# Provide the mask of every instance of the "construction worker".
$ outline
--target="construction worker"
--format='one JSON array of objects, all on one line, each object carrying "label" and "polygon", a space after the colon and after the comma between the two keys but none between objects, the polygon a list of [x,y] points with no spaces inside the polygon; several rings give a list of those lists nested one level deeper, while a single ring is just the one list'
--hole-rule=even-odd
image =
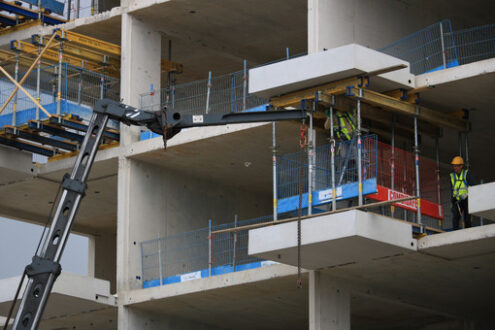
[{"label": "construction worker", "polygon": [[463,157],[456,156],[452,159],[451,164],[453,167],[453,171],[450,175],[450,179],[452,192],[452,202],[453,224],[453,230],[459,229],[459,223],[462,214],[464,217],[465,228],[471,227],[471,220],[468,209],[468,187],[475,184],[473,176],[469,170],[463,169],[464,163]]},{"label": "construction worker", "polygon": [[[352,140],[353,134],[356,129],[356,124],[353,115],[349,112],[343,112],[336,110],[334,113],[334,133],[337,138],[345,141]],[[330,119],[328,116],[324,126],[327,131],[330,129]]]}]

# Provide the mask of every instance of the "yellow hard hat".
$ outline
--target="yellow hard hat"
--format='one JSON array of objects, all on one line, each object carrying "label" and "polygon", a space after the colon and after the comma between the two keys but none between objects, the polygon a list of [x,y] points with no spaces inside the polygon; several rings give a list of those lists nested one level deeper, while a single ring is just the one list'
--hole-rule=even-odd
[{"label": "yellow hard hat", "polygon": [[464,165],[464,161],[462,157],[459,156],[455,156],[452,160],[451,165]]}]

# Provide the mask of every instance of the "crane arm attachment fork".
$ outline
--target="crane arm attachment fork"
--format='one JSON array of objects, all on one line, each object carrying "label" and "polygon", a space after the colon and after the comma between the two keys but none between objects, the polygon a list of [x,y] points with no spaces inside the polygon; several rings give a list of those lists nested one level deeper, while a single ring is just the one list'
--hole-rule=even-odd
[{"label": "crane arm attachment fork", "polygon": [[28,281],[18,310],[14,319],[13,330],[37,329],[49,296],[55,281],[61,271],[60,261],[74,220],[80,204],[85,194],[87,180],[97,152],[103,134],[109,119],[113,119],[128,125],[146,126],[150,130],[163,136],[164,142],[179,132],[183,128],[230,124],[302,119],[307,116],[307,111],[301,110],[231,113],[223,114],[185,115],[165,109],[157,112],[148,112],[109,100],[103,99],[96,103],[91,120],[73,169],[70,175],[66,174],[62,181],[62,194],[57,204],[56,210],[47,235],[42,245],[41,252],[36,254],[32,259],[32,263],[26,266],[23,276],[27,275]]}]

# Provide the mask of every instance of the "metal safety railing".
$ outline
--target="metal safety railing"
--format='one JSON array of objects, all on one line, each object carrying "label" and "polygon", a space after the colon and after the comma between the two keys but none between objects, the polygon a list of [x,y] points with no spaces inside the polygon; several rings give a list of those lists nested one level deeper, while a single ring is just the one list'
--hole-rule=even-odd
[{"label": "metal safety railing", "polygon": [[[249,72],[245,61],[243,70],[219,76],[212,76],[210,71],[208,78],[191,82],[175,85],[155,91],[140,94],[140,105],[143,110],[159,110],[165,106],[170,109],[189,114],[221,113],[238,112],[255,108],[267,104],[269,100],[248,93]],[[262,64],[262,66],[298,57],[305,55],[305,53],[288,56]]]},{"label": "metal safety railing", "polygon": [[455,49],[454,39],[450,36],[452,32],[452,26],[450,20],[444,20],[414,33],[389,45],[383,47],[378,50],[389,55],[402,59],[410,63],[410,72],[416,75],[440,69],[458,65]]},{"label": "metal safety railing", "polygon": [[164,88],[159,91],[141,94],[141,108],[148,110],[157,110],[165,106],[176,111],[189,114],[219,113],[238,112],[268,103],[267,99],[261,98],[247,93],[247,73],[240,71],[224,75],[177,85],[169,88]]},{"label": "metal safety railing", "polygon": [[213,226],[210,221],[209,227],[174,235],[161,237],[141,243],[142,273],[143,286],[146,287],[184,281],[189,279],[205,277],[252,268],[253,264],[262,260],[248,255],[248,233],[246,229],[235,233],[224,233],[212,235],[213,231],[265,222],[272,221],[271,215],[252,219],[239,221]]},{"label": "metal safety railing", "polygon": [[456,54],[459,65],[466,64],[491,58],[495,57],[495,24],[491,24],[478,27],[471,28],[455,31],[451,33],[445,33],[445,39],[453,38],[453,43],[451,47],[446,47],[447,54],[452,53]]},{"label": "metal safety railing", "polygon": [[[300,152],[279,156],[277,163],[277,185],[278,199],[281,199],[293,196],[298,195],[300,190],[300,185],[302,185],[302,191],[307,193],[308,185],[308,159],[305,155],[302,164]],[[337,186],[358,181],[357,166],[357,146],[356,139],[345,141],[340,141],[336,143],[335,150],[335,181]],[[313,190],[319,190],[331,187],[331,145],[323,145],[315,148],[314,157],[314,179]],[[377,135],[368,135],[363,137],[362,142],[362,177],[363,181],[368,179],[377,177]],[[302,181],[300,177],[301,164],[303,167]]]},{"label": "metal safety railing", "polygon": [[455,31],[453,31],[450,20],[444,20],[412,34],[389,45],[383,47],[377,50],[390,55],[410,62],[410,72],[416,75],[470,63],[486,59],[495,57],[495,24],[481,26]]},{"label": "metal safety railing", "polygon": [[[32,72],[25,81],[23,86],[33,97],[38,98],[41,105],[46,105],[58,102],[59,80],[60,79],[60,99],[72,102],[73,104],[86,106],[90,108],[95,104],[97,100],[103,97],[119,100],[119,79],[114,78],[98,73],[64,63],[63,63],[60,77],[59,79],[59,65],[54,65],[46,66],[41,69],[39,79],[36,71]],[[32,100],[19,90],[16,95],[9,103],[1,115],[2,123],[16,126],[25,123],[25,121],[18,121],[19,116],[14,115],[14,112],[29,111],[28,115],[24,114],[25,119],[38,119],[43,115]],[[0,80],[0,101],[3,105],[15,87],[6,77]],[[18,79],[19,80],[23,79],[24,73],[20,73]],[[7,116],[13,119],[5,121]],[[87,116],[91,116],[89,111]]]}]

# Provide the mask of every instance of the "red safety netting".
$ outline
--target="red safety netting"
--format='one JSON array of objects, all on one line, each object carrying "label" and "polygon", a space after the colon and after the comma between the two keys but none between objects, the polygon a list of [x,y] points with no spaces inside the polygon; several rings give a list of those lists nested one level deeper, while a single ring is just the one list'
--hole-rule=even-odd
[{"label": "red safety netting", "polygon": [[[416,195],[416,180],[415,157],[413,153],[397,148],[393,148],[389,145],[378,141],[378,175],[377,180],[378,190],[377,194],[369,195],[367,197],[381,201],[394,199]],[[443,209],[441,205],[440,183],[437,168],[436,162],[430,159],[419,156],[419,174],[420,180],[421,208],[422,214],[438,219],[443,219]],[[417,200],[411,200],[396,205],[412,211],[417,211]]]}]

